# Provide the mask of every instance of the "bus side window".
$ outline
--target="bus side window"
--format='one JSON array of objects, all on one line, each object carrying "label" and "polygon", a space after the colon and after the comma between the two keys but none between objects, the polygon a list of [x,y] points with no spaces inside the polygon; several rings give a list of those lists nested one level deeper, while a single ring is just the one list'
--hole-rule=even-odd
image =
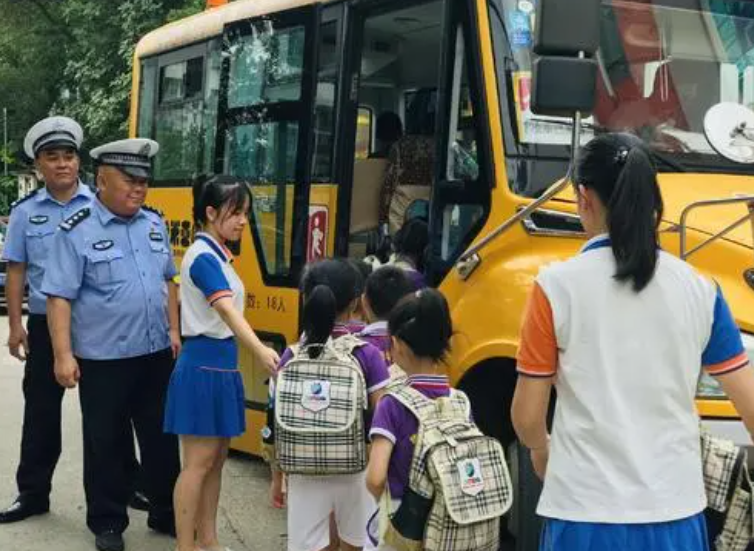
[{"label": "bus side window", "polygon": [[156,185],[171,183],[188,184],[190,179],[200,174],[207,175],[213,174],[221,63],[219,41],[213,40],[208,42],[145,60],[142,65],[137,136],[153,138],[160,143],[160,155],[155,159],[154,178]]},{"label": "bus side window", "polygon": [[363,159],[367,159],[372,151],[372,145],[374,114],[373,110],[369,107],[363,106],[359,106],[358,110],[356,135],[355,154],[355,159],[359,160]]},{"label": "bus side window", "polygon": [[251,187],[253,201],[250,215],[251,229],[261,254],[262,268],[269,276],[288,276],[291,270],[297,159],[301,141],[299,115],[303,108],[302,93],[305,33],[305,27],[300,25],[278,28],[272,20],[262,20],[250,23],[250,28],[229,36],[229,54],[226,123],[223,162],[224,173],[245,179]]},{"label": "bus side window", "polygon": [[[470,90],[466,51],[463,29],[459,26],[457,31],[451,95],[449,136],[445,179],[449,181],[461,181],[472,187],[481,185],[480,176],[474,108]],[[484,205],[471,201],[467,202],[443,202],[441,213],[441,229],[439,253],[442,261],[452,261],[463,247],[470,232],[484,215]]]}]

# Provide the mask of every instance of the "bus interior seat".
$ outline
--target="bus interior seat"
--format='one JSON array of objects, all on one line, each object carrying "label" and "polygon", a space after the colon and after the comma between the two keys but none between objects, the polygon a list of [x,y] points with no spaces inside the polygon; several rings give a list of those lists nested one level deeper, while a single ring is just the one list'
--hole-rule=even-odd
[{"label": "bus interior seat", "polygon": [[371,245],[375,243],[378,234],[379,220],[379,199],[387,168],[387,159],[359,159],[355,161],[351,202],[350,220],[349,257],[362,258],[371,253]]}]

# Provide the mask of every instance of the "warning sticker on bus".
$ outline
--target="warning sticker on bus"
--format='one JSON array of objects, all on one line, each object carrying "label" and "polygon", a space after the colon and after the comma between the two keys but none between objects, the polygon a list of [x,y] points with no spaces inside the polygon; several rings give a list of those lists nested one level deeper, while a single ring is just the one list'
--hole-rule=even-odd
[{"label": "warning sticker on bus", "polygon": [[329,212],[327,207],[322,205],[311,205],[309,209],[307,260],[308,263],[324,258],[327,252]]}]

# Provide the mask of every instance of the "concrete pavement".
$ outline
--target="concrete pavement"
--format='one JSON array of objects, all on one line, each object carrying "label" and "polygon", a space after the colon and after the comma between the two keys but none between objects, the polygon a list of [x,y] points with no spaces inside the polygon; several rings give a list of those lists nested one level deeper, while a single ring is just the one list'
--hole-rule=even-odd
[{"label": "concrete pavement", "polygon": [[[64,400],[63,453],[55,475],[50,514],[11,525],[0,525],[0,551],[81,551],[94,550],[93,537],[85,527],[85,503],[82,480],[82,446],[78,397],[75,390],[67,392]],[[281,551],[285,549],[285,513],[271,508],[268,504],[268,468],[263,462],[243,457],[232,457],[225,468],[219,521],[221,542],[235,551]],[[10,356],[6,346],[8,329],[6,316],[0,318],[0,508],[9,505],[16,496],[15,472],[18,460],[23,412],[21,385],[23,365]],[[125,535],[127,551],[171,551],[175,549],[174,540],[149,531],[146,526],[146,513],[130,510],[131,524]]]}]

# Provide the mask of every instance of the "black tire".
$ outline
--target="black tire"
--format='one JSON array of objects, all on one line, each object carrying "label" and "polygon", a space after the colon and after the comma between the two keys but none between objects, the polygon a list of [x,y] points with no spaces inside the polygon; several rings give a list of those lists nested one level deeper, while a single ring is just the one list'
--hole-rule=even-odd
[{"label": "black tire", "polygon": [[467,372],[458,386],[469,396],[475,422],[484,433],[500,441],[507,454],[510,473],[514,488],[514,501],[510,512],[501,521],[501,551],[537,551],[541,529],[541,522],[535,514],[536,507],[541,491],[541,483],[534,473],[528,451],[519,444],[515,437],[510,416],[511,405],[517,377],[514,361],[505,359],[489,360],[476,366]]},{"label": "black tire", "polygon": [[539,541],[542,528],[542,521],[536,514],[536,509],[543,485],[534,472],[530,457],[530,451],[516,441],[508,447],[508,462],[514,490],[514,499],[512,508],[507,516],[508,530],[515,540],[515,546],[509,549],[517,551],[537,551],[539,547]]}]

